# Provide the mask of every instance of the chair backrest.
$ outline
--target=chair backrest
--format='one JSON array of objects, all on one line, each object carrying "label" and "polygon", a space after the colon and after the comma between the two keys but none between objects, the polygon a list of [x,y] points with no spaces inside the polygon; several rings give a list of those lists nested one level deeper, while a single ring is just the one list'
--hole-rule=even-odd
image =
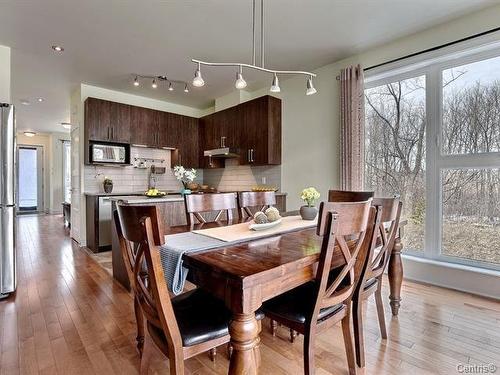
[{"label": "chair backrest", "polygon": [[256,211],[263,211],[269,207],[276,205],[276,196],[274,192],[268,191],[270,192],[242,192],[238,193],[238,202],[240,218],[248,217],[252,217]]},{"label": "chair backrest", "polygon": [[365,201],[369,199],[374,197],[374,192],[368,191],[355,191],[333,190],[329,190],[328,197],[328,202],[358,202]]},{"label": "chair backrest", "polygon": [[219,221],[224,211],[226,214],[227,221],[233,220],[233,209],[237,209],[237,199],[235,193],[215,193],[213,194],[188,194],[184,196],[186,214],[186,218],[189,225],[198,223],[205,223],[208,221],[200,214],[204,212],[218,212],[212,221]]},{"label": "chair backrest", "polygon": [[400,219],[402,208],[402,202],[397,198],[374,198],[372,201],[372,205],[380,208],[382,213],[379,225],[376,230],[377,240],[377,246],[379,246],[379,252],[375,257],[375,251],[372,255],[372,259],[369,259],[369,266],[366,279],[379,276],[383,273],[388,263],[393,246],[398,232]]},{"label": "chair backrest", "polygon": [[[380,219],[380,211],[376,208],[371,206],[371,199],[363,202],[322,202],[320,206],[319,220],[317,230],[318,235],[323,235],[321,251],[316,277],[316,281],[318,285],[318,295],[312,318],[313,322],[317,321],[317,317],[321,309],[341,303],[349,302],[361,277],[366,266],[366,261],[370,251],[374,249],[374,233]],[[331,277],[332,260],[334,254],[338,254],[344,259],[344,264],[338,269],[335,277]]]},{"label": "chair backrest", "polygon": [[[136,298],[145,317],[149,323],[163,331],[169,343],[169,352],[182,353],[182,340],[171,301],[162,266],[158,246],[163,242],[157,241],[160,230],[156,210],[154,206],[145,207],[129,206],[117,206],[117,215],[120,220],[120,227],[119,236],[121,249],[126,259],[126,264],[132,264],[132,277],[131,284]],[[139,216],[142,212],[144,216]]]}]

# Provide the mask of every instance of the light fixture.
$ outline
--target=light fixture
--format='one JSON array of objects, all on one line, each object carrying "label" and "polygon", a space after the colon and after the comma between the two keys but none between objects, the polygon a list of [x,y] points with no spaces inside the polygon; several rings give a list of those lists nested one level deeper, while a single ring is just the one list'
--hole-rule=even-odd
[{"label": "light fixture", "polygon": [[200,68],[200,64],[198,64],[198,68],[196,69],[194,78],[192,82],[193,86],[196,87],[200,87],[204,86],[205,83],[202,77]]},{"label": "light fixture", "polygon": [[140,85],[139,81],[138,76],[136,76],[133,83],[136,87]]},{"label": "light fixture", "polygon": [[170,91],[174,91],[174,88],[171,81],[170,83],[169,81],[169,85],[168,90]]},{"label": "light fixture", "polygon": [[23,105],[28,106],[32,103],[28,100],[24,99],[23,99],[21,101],[20,99],[20,103]]},{"label": "light fixture", "polygon": [[277,74],[275,72],[273,79],[272,84],[270,88],[270,92],[278,93],[282,90],[280,90],[279,81]]},{"label": "light fixture", "polygon": [[63,52],[64,50],[65,49],[61,46],[57,45],[53,45],[52,48],[54,51],[59,52]]},{"label": "light fixture", "polygon": [[153,79],[151,87],[155,89],[158,87],[157,84],[156,79]]},{"label": "light fixture", "polygon": [[242,68],[240,65],[239,70],[236,75],[235,87],[238,89],[243,89],[247,86],[247,82],[244,79],[242,75]]},{"label": "light fixture", "polygon": [[312,77],[310,76],[307,80],[306,87],[307,87],[306,91],[306,95],[312,95],[316,93],[318,91],[313,87]]},{"label": "light fixture", "polygon": [[71,123],[62,122],[61,124],[63,127],[63,128],[68,130],[71,129],[72,125]]},{"label": "light fixture", "polygon": [[43,102],[44,100],[44,99],[40,97],[38,98],[37,99],[38,102]]},{"label": "light fixture", "polygon": [[23,134],[28,137],[33,137],[37,134],[35,132],[29,131],[25,131]]},{"label": "light fixture", "polygon": [[189,85],[185,84],[184,92],[187,93],[189,92],[188,86]]},{"label": "light fixture", "polygon": [[264,46],[265,37],[264,32],[264,0],[260,0],[260,65],[256,65],[256,16],[256,0],[252,0],[252,64],[234,62],[210,62],[193,59],[191,61],[197,64],[197,68],[195,72],[195,78],[192,85],[196,86],[195,81],[198,76],[201,78],[200,65],[220,67],[238,67],[239,71],[236,78],[235,87],[238,89],[243,89],[248,85],[242,76],[242,69],[243,67],[267,73],[274,75],[273,79],[273,83],[270,90],[272,92],[280,92],[279,82],[277,74],[284,75],[304,75],[308,77],[306,94],[309,95],[316,93],[316,90],[312,84],[312,78],[317,76],[316,74],[305,71],[281,70],[275,70],[266,68],[264,62],[265,47]]}]

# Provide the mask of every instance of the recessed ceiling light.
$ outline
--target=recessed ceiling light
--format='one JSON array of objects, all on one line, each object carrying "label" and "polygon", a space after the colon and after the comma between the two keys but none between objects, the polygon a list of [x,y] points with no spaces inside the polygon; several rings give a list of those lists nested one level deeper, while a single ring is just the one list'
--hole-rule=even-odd
[{"label": "recessed ceiling light", "polygon": [[72,125],[73,124],[64,122],[60,124],[64,127],[62,128],[64,128],[69,130],[69,128],[70,130]]},{"label": "recessed ceiling light", "polygon": [[52,48],[54,51],[59,52],[63,52],[64,50],[65,49],[61,46],[57,45],[53,45]]},{"label": "recessed ceiling light", "polygon": [[35,132],[29,131],[25,131],[23,134],[28,137],[33,137],[37,134]]},{"label": "recessed ceiling light", "polygon": [[31,104],[29,100],[27,100],[23,99],[25,100],[20,100],[20,102],[22,105],[26,105],[27,106]]},{"label": "recessed ceiling light", "polygon": [[44,99],[40,97],[38,98],[37,99],[38,102],[43,102],[44,100]]}]

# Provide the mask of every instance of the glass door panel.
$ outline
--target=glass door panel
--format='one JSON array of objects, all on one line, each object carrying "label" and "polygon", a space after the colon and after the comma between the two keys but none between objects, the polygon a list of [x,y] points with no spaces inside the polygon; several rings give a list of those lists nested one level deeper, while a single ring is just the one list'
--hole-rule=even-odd
[{"label": "glass door panel", "polygon": [[43,184],[42,179],[43,171],[42,146],[18,146],[18,192],[17,196],[18,210],[20,212],[34,212],[43,211],[43,195],[42,190]]}]

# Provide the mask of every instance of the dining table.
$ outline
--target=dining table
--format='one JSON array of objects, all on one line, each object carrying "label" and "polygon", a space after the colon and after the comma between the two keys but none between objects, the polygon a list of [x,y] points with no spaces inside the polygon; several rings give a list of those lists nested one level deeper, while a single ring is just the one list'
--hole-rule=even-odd
[{"label": "dining table", "polygon": [[[313,227],[252,240],[202,251],[183,254],[183,266],[188,269],[188,280],[223,301],[233,314],[229,327],[230,339],[233,350],[230,360],[229,375],[257,375],[260,362],[260,352],[259,348],[261,324],[256,320],[255,313],[264,302],[314,279],[320,253],[322,238],[316,234],[316,228]],[[401,258],[403,229],[407,221],[401,221],[388,264],[388,276],[390,287],[389,298],[393,316],[397,316],[400,307],[403,267]],[[232,220],[164,228],[165,234],[173,234],[190,231],[225,226],[230,230],[230,226],[243,220]],[[343,257],[338,253],[333,257],[332,267],[343,266]]]}]

